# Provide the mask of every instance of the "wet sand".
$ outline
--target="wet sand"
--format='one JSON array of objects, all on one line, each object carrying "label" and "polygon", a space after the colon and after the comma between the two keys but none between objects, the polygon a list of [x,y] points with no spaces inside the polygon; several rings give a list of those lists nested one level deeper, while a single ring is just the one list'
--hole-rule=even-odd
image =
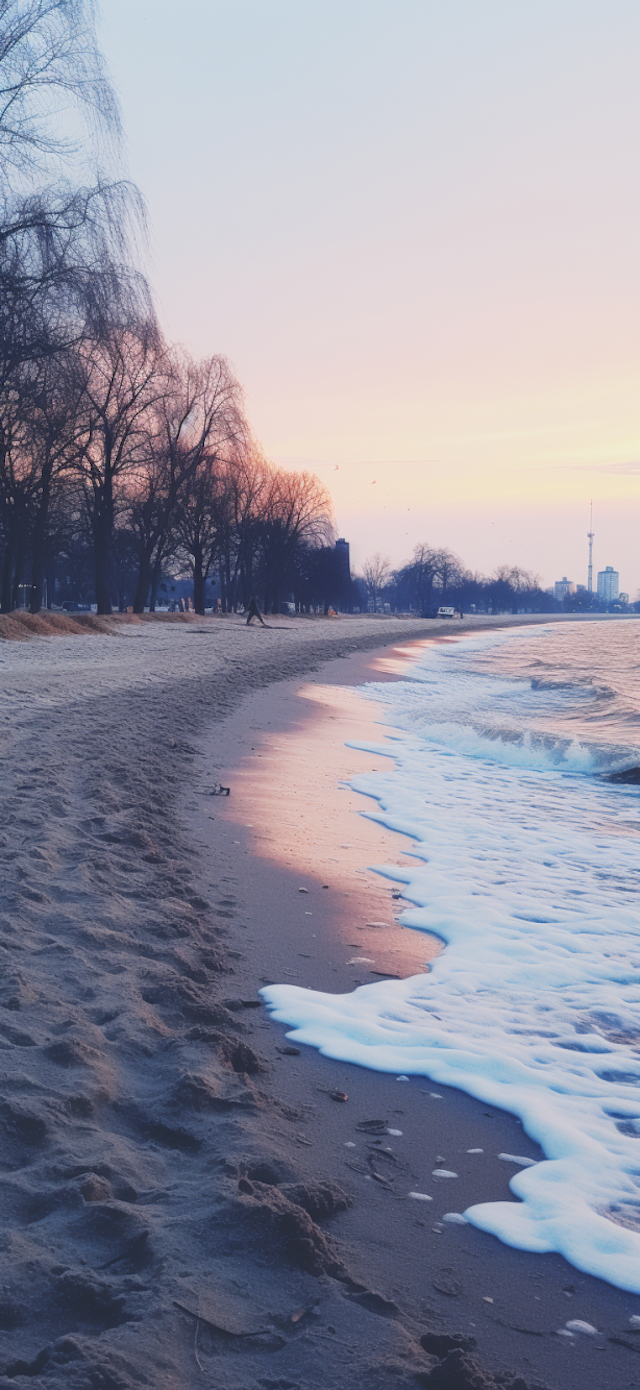
[{"label": "wet sand", "polygon": [[[460,1095],[335,1064],[308,1050],[295,1056],[258,1001],[261,983],[285,977],[335,990],[351,989],[366,967],[412,972],[428,958],[429,942],[392,923],[398,902],[365,865],[400,856],[409,848],[357,814],[358,797],[332,789],[370,755],[339,751],[326,730],[360,726],[359,700],[346,689],[363,678],[362,653],[429,635],[438,629],[416,621],[354,619],[247,629],[241,621],[112,625],[108,635],[69,635],[0,643],[0,818],[1,886],[0,1084],[0,1385],[45,1390],[172,1390],[215,1385],[217,1390],[300,1390],[434,1386],[599,1387],[637,1383],[635,1343],[627,1321],[639,1301],[575,1274],[562,1260],[510,1252],[479,1232],[438,1221],[449,1210],[505,1194],[509,1171],[498,1152],[533,1152],[515,1122]],[[290,809],[286,836],[272,811],[273,764],[250,762],[274,736],[287,750],[296,719],[303,738],[325,729],[309,760],[303,812]],[[482,1376],[440,1359],[446,1348],[435,1336],[475,1338]],[[423,1187],[441,1157],[460,1175],[424,1209],[406,1193]],[[601,1335],[572,1342],[555,1335],[569,1316],[593,1321]],[[229,802],[207,795],[225,767],[234,781]],[[280,817],[299,772],[294,759],[283,774]],[[403,1135],[369,1134],[356,1126],[373,1118]],[[356,847],[331,855],[334,816],[342,844]],[[522,1379],[495,1381],[496,1370],[511,1370]]]},{"label": "wet sand", "polygon": [[[523,1132],[521,1122],[458,1092],[415,1077],[408,1083],[321,1057],[311,1048],[287,1056],[286,1029],[264,1017],[252,1023],[254,1041],[273,1068],[275,1091],[306,1120],[286,1148],[300,1172],[345,1184],[353,1198],[353,1207],[333,1219],[331,1228],[354,1275],[396,1303],[407,1328],[475,1340],[475,1355],[492,1386],[492,1373],[514,1372],[528,1385],[545,1384],[558,1390],[640,1384],[635,1353],[640,1344],[628,1321],[640,1308],[639,1299],[581,1274],[556,1255],[536,1256],[506,1248],[482,1232],[441,1219],[477,1201],[512,1200],[507,1184],[518,1166],[497,1158],[502,1152],[538,1159],[542,1151]],[[202,860],[223,868],[239,919],[229,934],[239,952],[234,969],[240,993],[252,998],[262,984],[280,980],[340,994],[389,974],[405,976],[421,971],[442,945],[434,938],[399,925],[397,888],[367,866],[406,863],[410,843],[365,816],[376,805],[347,787],[349,777],[384,766],[388,760],[344,746],[351,740],[385,742],[380,708],[353,688],[367,681],[399,678],[420,643],[327,663],[314,678],[285,682],[245,701],[241,711],[203,743],[197,787],[182,799],[181,816]],[[599,1335],[572,1338],[558,1335],[573,1318],[592,1324]],[[401,1135],[364,1135],[357,1124],[374,1118]],[[431,1176],[437,1166],[456,1172],[456,1181]],[[211,797],[219,782],[230,787],[230,798]],[[408,1198],[413,1189],[432,1195],[430,1204]],[[331,1100],[332,1090],[348,1096],[345,1102]]]}]

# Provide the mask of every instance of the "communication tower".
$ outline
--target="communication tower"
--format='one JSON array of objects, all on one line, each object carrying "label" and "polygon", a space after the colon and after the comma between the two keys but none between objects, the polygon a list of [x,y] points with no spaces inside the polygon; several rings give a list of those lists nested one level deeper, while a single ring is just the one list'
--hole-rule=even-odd
[{"label": "communication tower", "polygon": [[588,557],[588,581],[587,588],[589,593],[593,593],[593,575],[592,556],[594,535],[592,527],[592,522],[593,504],[591,500],[590,507],[590,529],[587,535],[589,544]]}]

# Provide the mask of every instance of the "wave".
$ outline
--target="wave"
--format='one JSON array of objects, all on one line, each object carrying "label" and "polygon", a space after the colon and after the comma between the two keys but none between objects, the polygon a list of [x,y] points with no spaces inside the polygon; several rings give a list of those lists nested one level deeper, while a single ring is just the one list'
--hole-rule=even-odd
[{"label": "wave", "polygon": [[[640,1294],[640,921],[636,907],[640,877],[636,844],[628,825],[638,805],[635,790],[578,774],[593,771],[594,752],[577,744],[562,749],[537,747],[532,739],[487,736],[467,721],[431,717],[452,695],[451,671],[426,655],[421,662],[429,680],[378,686],[396,733],[380,748],[394,760],[388,771],[357,778],[351,785],[377,803],[366,815],[411,838],[412,866],[379,866],[378,871],[403,886],[405,926],[440,936],[446,946],[428,974],[362,986],[346,996],[275,984],[262,991],[271,1013],[290,1028],[294,1041],[319,1048],[325,1055],[384,1072],[426,1076],[517,1115],[546,1158],[510,1179],[517,1202],[480,1203],[467,1209],[465,1218],[508,1244],[531,1251],[557,1251],[578,1269]],[[407,685],[420,685],[430,709],[420,710]],[[467,705],[468,685],[462,680],[458,705]]]},{"label": "wave", "polygon": [[[423,742],[464,756],[511,767],[539,771],[559,771],[577,774],[591,774],[605,770],[617,771],[626,756],[623,749],[608,755],[601,750],[584,747],[578,740],[549,740],[537,739],[527,731],[524,735],[502,735],[498,733],[483,733],[470,725],[463,725],[451,722],[423,726],[420,732]],[[353,741],[349,746],[367,747]]]}]

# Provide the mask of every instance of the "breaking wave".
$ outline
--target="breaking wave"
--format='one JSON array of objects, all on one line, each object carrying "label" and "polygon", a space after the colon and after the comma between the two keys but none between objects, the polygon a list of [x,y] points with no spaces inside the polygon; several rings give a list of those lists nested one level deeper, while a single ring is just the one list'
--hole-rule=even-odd
[{"label": "breaking wave", "polygon": [[[640,935],[637,789],[607,783],[592,773],[637,760],[637,750],[610,736],[601,744],[566,737],[566,726],[594,697],[588,683],[533,690],[530,680],[499,675],[500,642],[493,636],[426,651],[409,680],[366,688],[385,708],[391,736],[370,750],[393,759],[388,771],[357,778],[352,786],[377,804],[365,814],[411,839],[412,866],[380,866],[378,871],[401,885],[407,906],[400,920],[408,927],[437,935],[446,946],[427,974],[363,986],[346,995],[321,993],[290,985],[272,985],[261,992],[274,1016],[293,1030],[289,1036],[329,1056],[384,1072],[426,1076],[517,1115],[546,1157],[513,1177],[510,1185],[519,1202],[484,1203],[467,1208],[466,1219],[510,1245],[536,1252],[557,1251],[577,1268],[625,1289],[640,1293]],[[485,670],[473,670],[480,654]],[[526,637],[519,637],[525,664]]]}]

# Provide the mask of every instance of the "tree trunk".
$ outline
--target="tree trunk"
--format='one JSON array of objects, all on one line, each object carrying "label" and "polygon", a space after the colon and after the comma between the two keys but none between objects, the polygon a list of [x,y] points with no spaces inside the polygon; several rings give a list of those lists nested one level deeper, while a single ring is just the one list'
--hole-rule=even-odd
[{"label": "tree trunk", "polygon": [[201,561],[194,561],[193,569],[194,591],[194,608],[197,615],[204,616],[204,609],[205,577],[203,570]]},{"label": "tree trunk", "polygon": [[49,464],[43,469],[40,501],[34,524],[32,547],[32,576],[30,606],[30,613],[36,615],[43,605],[43,593],[46,563],[46,534],[50,499],[51,479],[51,468]]},{"label": "tree trunk", "polygon": [[95,595],[98,614],[109,615],[112,611],[111,584],[111,536],[107,518],[99,514],[94,520],[94,555],[95,577]]},{"label": "tree trunk", "polygon": [[202,544],[196,543],[193,548],[192,553],[193,559],[192,563],[193,583],[193,600],[195,612],[201,616],[204,616],[204,595],[207,572],[205,568]]},{"label": "tree trunk", "polygon": [[0,611],[4,614],[11,612],[13,564],[15,541],[9,532],[4,552],[0,590]]},{"label": "tree trunk", "polygon": [[22,583],[24,571],[25,549],[23,539],[18,544],[15,562],[13,584],[12,607],[15,611],[20,605],[20,590]]},{"label": "tree trunk", "polygon": [[143,612],[149,598],[149,593],[151,586],[151,564],[150,555],[146,552],[141,555],[139,572],[133,606],[134,613],[139,614]]},{"label": "tree trunk", "polygon": [[218,568],[221,596],[221,609],[225,614],[228,610],[228,596],[229,588],[227,582],[225,571],[225,566],[221,557]]},{"label": "tree trunk", "polygon": [[95,577],[95,591],[97,610],[100,615],[110,615],[112,611],[112,568],[113,503],[112,482],[111,475],[108,473],[99,491],[95,496],[93,522]]},{"label": "tree trunk", "polygon": [[149,611],[154,613],[157,600],[158,591],[162,570],[162,562],[159,558],[153,567],[151,579],[151,585],[149,597]]}]

